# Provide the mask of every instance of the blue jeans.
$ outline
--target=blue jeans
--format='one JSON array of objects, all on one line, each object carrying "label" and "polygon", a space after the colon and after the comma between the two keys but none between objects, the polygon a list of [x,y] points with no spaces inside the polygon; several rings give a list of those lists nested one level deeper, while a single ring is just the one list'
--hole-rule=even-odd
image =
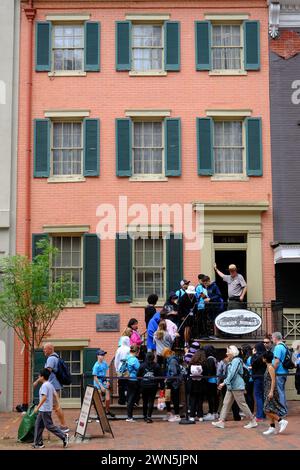
[{"label": "blue jeans", "polygon": [[287,405],[285,391],[285,384],[287,379],[286,376],[277,376],[276,379],[277,388],[279,397],[279,400],[281,404],[284,408],[287,415],[288,410]]},{"label": "blue jeans", "polygon": [[258,378],[254,378],[254,393],[256,404],[256,417],[259,419],[264,419],[265,415],[263,410],[264,400],[264,381],[263,377],[256,377]]}]

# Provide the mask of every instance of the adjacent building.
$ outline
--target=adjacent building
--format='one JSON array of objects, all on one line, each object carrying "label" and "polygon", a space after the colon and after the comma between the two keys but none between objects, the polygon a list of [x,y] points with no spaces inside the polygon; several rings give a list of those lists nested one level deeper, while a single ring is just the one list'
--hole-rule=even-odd
[{"label": "adjacent building", "polygon": [[[73,385],[63,389],[62,401],[64,406],[78,406],[80,402],[80,375],[91,370],[97,347],[107,349],[109,362],[113,357],[120,334],[131,317],[137,318],[143,331],[144,306],[148,295],[156,291],[161,306],[169,291],[177,287],[183,276],[196,284],[200,271],[214,276],[213,265],[215,260],[221,270],[234,262],[248,280],[248,303],[269,303],[275,299],[274,284],[271,154],[270,134],[268,8],[266,0],[184,1],[87,2],[64,1],[64,9],[58,1],[36,0],[23,3],[21,14],[19,116],[17,251],[31,256],[35,254],[36,241],[46,236],[62,253],[53,265],[52,276],[71,273],[74,288],[72,301],[56,322],[48,339],[61,351],[73,374]],[[192,250],[187,224],[194,226],[197,216],[204,223]],[[20,343],[15,343],[15,375],[23,375],[24,363]],[[272,329],[271,308],[264,318],[264,332]],[[21,402],[24,395],[19,383],[14,392],[14,402]],[[36,352],[37,371],[44,360],[41,352]],[[173,209],[168,220],[161,215],[171,204]],[[185,208],[188,213],[184,225],[179,224]],[[25,395],[28,391],[28,377],[24,375]],[[105,230],[114,236],[105,238]]]},{"label": "adjacent building", "polygon": [[[3,0],[0,4],[0,48],[1,52],[0,75],[0,140],[1,144],[0,159],[1,172],[0,177],[0,257],[8,256],[15,254],[16,232],[16,179],[17,157],[18,85],[18,75],[20,8],[20,1]],[[8,411],[12,408],[13,386],[13,357],[14,341],[13,332],[7,329],[0,322],[0,411]]]},{"label": "adjacent building", "polygon": [[[300,2],[295,0],[276,2],[269,2],[270,16],[270,89],[272,154],[274,239],[272,245],[274,254],[276,294],[276,299],[283,303],[283,333],[290,344],[300,339],[300,300],[298,290],[297,276],[300,265],[300,191],[299,184],[300,166],[298,157],[300,141],[300,33]],[[296,393],[292,382],[291,389]]]}]

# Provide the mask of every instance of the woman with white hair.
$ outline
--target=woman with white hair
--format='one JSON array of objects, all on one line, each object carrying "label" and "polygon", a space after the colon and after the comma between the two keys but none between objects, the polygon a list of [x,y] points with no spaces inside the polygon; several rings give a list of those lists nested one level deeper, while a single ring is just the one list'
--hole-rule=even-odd
[{"label": "woman with white hair", "polygon": [[225,421],[228,413],[231,408],[234,401],[235,400],[240,409],[250,420],[248,424],[243,428],[250,429],[258,426],[254,416],[251,412],[245,400],[245,383],[243,377],[243,362],[241,358],[239,358],[239,351],[237,347],[232,345],[227,348],[227,356],[229,361],[226,378],[223,383],[219,384],[218,387],[221,391],[225,384],[227,388],[219,420],[211,423],[216,427],[221,428],[225,428]]}]

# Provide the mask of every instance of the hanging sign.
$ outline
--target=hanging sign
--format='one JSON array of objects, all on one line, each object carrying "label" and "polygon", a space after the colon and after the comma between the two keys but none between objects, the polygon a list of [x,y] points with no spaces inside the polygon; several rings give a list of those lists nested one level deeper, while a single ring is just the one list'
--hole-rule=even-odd
[{"label": "hanging sign", "polygon": [[261,317],[256,313],[248,310],[240,309],[236,309],[223,312],[216,317],[215,322],[216,327],[220,330],[226,333],[232,334],[236,334],[241,335],[250,333],[256,331],[261,325]]}]

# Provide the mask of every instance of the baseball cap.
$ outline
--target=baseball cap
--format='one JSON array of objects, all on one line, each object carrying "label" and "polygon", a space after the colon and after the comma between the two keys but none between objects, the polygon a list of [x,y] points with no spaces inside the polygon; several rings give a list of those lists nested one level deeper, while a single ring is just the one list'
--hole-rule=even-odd
[{"label": "baseball cap", "polygon": [[106,352],[100,348],[100,349],[97,350],[97,356],[103,356],[107,354],[107,352]]},{"label": "baseball cap", "polygon": [[180,286],[182,286],[190,283],[192,281],[189,281],[185,279],[183,279],[182,281],[181,279]]}]

